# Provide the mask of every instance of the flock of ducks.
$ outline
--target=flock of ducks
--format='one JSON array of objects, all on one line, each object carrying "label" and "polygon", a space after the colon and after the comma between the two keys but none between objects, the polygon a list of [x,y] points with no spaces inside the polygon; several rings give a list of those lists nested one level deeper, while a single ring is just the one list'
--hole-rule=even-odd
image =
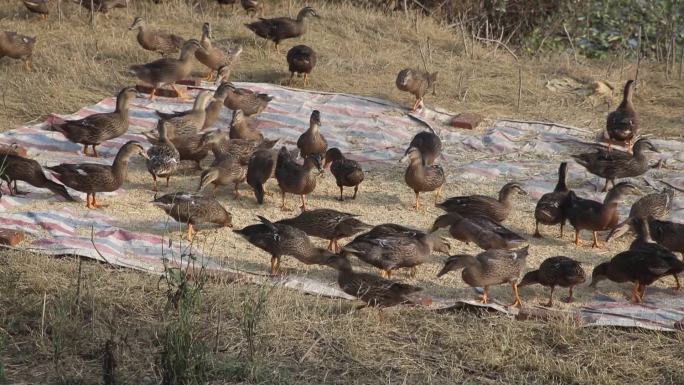
[{"label": "flock of ducks", "polygon": [[[435,162],[442,152],[441,138],[429,131],[418,133],[410,142],[401,160],[408,163],[403,177],[415,196],[415,210],[421,210],[420,193],[435,192],[436,207],[444,210],[428,232],[392,223],[369,225],[358,219],[358,215],[327,209],[310,209],[305,198],[315,190],[319,176],[329,167],[340,190],[339,201],[345,201],[344,187],[353,188],[353,200],[364,180],[364,170],[338,148],[329,148],[322,129],[323,118],[318,110],[312,111],[308,127],[297,140],[297,149],[275,148],[278,141],[265,138],[252,119],[265,109],[272,97],[235,86],[227,80],[243,48],[222,48],[212,44],[212,29],[208,23],[203,24],[201,38],[186,40],[174,34],[149,29],[143,19],[137,16],[130,25],[141,48],[164,55],[161,59],[128,68],[131,74],[153,88],[149,97],[154,98],[156,90],[189,77],[195,59],[211,70],[207,79],[216,79],[216,91],[200,90],[190,111],[158,114],[157,130],[145,134],[152,145],[147,151],[139,142],[129,141],[121,147],[111,165],[90,163],[64,164],[44,168],[35,161],[10,150],[0,155],[4,164],[0,174],[12,195],[19,194],[17,180],[48,190],[74,202],[66,187],[86,194],[86,206],[90,209],[102,207],[95,195],[119,189],[126,179],[129,161],[134,156],[144,157],[156,193],[161,178],[167,187],[183,161],[193,161],[200,172],[197,192],[175,192],[155,197],[152,203],[177,221],[187,224],[187,239],[192,240],[199,226],[209,223],[232,228],[232,215],[215,197],[216,190],[224,186],[232,187],[237,200],[240,184],[246,181],[253,191],[257,204],[264,204],[268,179],[275,179],[281,192],[281,208],[288,211],[286,194],[300,195],[301,215],[274,222],[260,215],[258,223],[233,231],[271,255],[270,273],[279,274],[282,256],[293,257],[302,263],[323,265],[338,269],[338,283],[343,291],[364,301],[366,305],[384,307],[413,302],[421,288],[390,279],[396,270],[407,268],[413,276],[417,267],[427,261],[432,252],[449,253],[450,243],[437,231],[445,227],[454,239],[479,246],[484,251],[475,256],[463,254],[450,256],[437,276],[460,270],[465,283],[485,289],[480,301],[488,304],[491,285],[511,284],[515,306],[523,305],[517,288],[537,283],[552,288],[547,306],[552,306],[555,287],[569,287],[569,302],[573,297],[573,288],[587,280],[579,262],[564,256],[549,257],[538,268],[523,275],[530,250],[525,238],[502,225],[511,214],[513,197],[527,194],[519,182],[505,183],[497,197],[478,195],[453,197],[440,201],[446,178],[444,169]],[[637,237],[629,249],[594,267],[591,286],[605,279],[633,283],[632,302],[643,302],[647,286],[663,276],[676,275],[684,270],[684,264],[673,252],[684,253],[684,225],[661,220],[672,211],[674,189],[646,195],[634,204],[628,218],[620,223],[617,209],[623,195],[638,193],[637,186],[629,182],[614,183],[616,179],[640,176],[652,167],[644,153],[657,150],[649,140],[638,136],[638,119],[632,100],[634,83],[630,80],[625,86],[622,104],[608,116],[606,130],[607,149],[598,145],[594,151],[572,156],[576,162],[592,173],[606,179],[604,191],[612,184],[602,203],[580,197],[566,185],[567,162],[561,163],[556,189],[542,196],[535,209],[535,237],[541,237],[539,225],[560,225],[561,239],[566,221],[575,228],[575,243],[579,246],[581,230],[592,231],[594,247],[600,247],[598,232],[610,230],[609,239],[633,230]],[[79,119],[52,123],[51,128],[72,142],[83,145],[84,155],[98,157],[97,145],[125,134],[129,127],[129,104],[137,94],[136,88],[126,87],[118,93],[115,110]],[[283,40],[304,35],[306,17],[320,17],[312,7],[304,7],[295,18],[262,18],[245,25],[258,36],[273,41],[276,49]],[[399,72],[395,86],[415,96],[414,111],[422,107],[425,94],[435,84],[438,74],[408,68]],[[0,36],[0,55],[23,60],[30,70],[34,39],[8,31]],[[304,83],[317,62],[314,49],[300,44],[289,50],[286,57],[291,75],[304,75]],[[233,111],[229,130],[211,130],[224,107]],[[351,256],[379,269],[380,274],[353,271]],[[46,0],[22,0],[30,11],[47,15]],[[265,9],[259,1],[241,1],[248,13],[261,16]],[[120,4],[115,0],[98,0],[94,11],[106,12]],[[328,240],[328,248],[316,247],[309,236]],[[200,163],[212,153],[214,162],[205,170]],[[611,148],[612,144],[627,145],[628,152]],[[340,246],[340,239],[356,236],[350,243]],[[44,169],[51,173],[62,185],[45,176]],[[222,4],[235,4],[237,0],[218,0]],[[179,52],[179,58],[167,57]]]}]

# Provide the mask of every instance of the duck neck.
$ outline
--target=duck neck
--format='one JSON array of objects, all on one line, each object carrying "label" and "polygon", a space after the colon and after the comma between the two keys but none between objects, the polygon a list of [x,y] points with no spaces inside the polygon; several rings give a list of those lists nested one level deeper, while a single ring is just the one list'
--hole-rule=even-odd
[{"label": "duck neck", "polygon": [[614,188],[609,191],[606,195],[604,199],[604,205],[608,205],[611,203],[617,203],[617,202],[623,195],[623,193],[620,187],[618,185],[618,188]]},{"label": "duck neck", "polygon": [[413,173],[419,175],[423,175],[425,171],[423,166],[422,157],[415,157],[417,158],[412,158],[410,159],[409,168]]},{"label": "duck neck", "polygon": [[557,183],[554,189],[554,191],[559,192],[568,191],[568,188],[566,184],[567,176],[567,164],[564,163],[559,169],[559,174]]},{"label": "duck neck", "polygon": [[320,124],[318,123],[312,123],[309,128],[308,130],[311,135],[314,136],[319,136],[320,134]]},{"label": "duck neck", "polygon": [[502,189],[499,193],[499,202],[506,206],[507,207],[511,205],[511,200],[512,190],[510,189]]},{"label": "duck neck", "polygon": [[115,113],[116,112],[120,113],[123,115],[127,117],[128,115],[129,109],[130,99],[128,96],[124,95],[120,95],[117,97]]},{"label": "duck neck", "polygon": [[211,45],[211,40],[209,36],[209,34],[206,30],[204,31],[203,32],[200,41],[201,45],[203,46],[210,47]]},{"label": "duck neck", "polygon": [[195,49],[183,49],[180,54],[180,61],[183,62],[183,65],[191,65],[192,63],[190,59],[194,56]]},{"label": "duck neck", "polygon": [[613,201],[609,203],[604,204],[601,210],[601,220],[602,224],[601,227],[604,228],[609,225],[613,218],[617,210],[618,202]]},{"label": "duck neck", "polygon": [[113,162],[112,168],[114,174],[118,180],[122,181],[126,179],[128,166],[129,161],[132,154],[127,148],[122,148],[116,156]]},{"label": "duck neck", "polygon": [[625,87],[623,91],[623,99],[619,107],[623,107],[632,106],[633,95],[634,85],[633,83],[628,83]]},{"label": "duck neck", "polygon": [[307,16],[307,12],[305,10],[301,10],[297,16],[296,20],[299,24],[303,25],[305,20]]}]

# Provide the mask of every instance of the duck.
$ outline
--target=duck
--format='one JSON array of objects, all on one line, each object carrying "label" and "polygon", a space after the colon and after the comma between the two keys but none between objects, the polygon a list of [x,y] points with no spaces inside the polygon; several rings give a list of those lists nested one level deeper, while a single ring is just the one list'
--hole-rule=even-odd
[{"label": "duck", "polygon": [[268,104],[273,99],[268,94],[258,93],[242,88],[237,88],[231,83],[223,83],[227,89],[227,96],[224,103],[226,107],[232,110],[242,110],[245,116],[249,117],[260,113],[265,110]]},{"label": "duck", "polygon": [[674,200],[675,190],[671,188],[666,188],[659,192],[649,194],[639,199],[632,206],[628,218],[613,228],[607,237],[606,242],[612,238],[618,238],[626,233],[633,224],[631,219],[638,218],[646,218],[661,219],[667,217],[672,211]]},{"label": "duck", "polygon": [[127,8],[127,0],[94,0],[90,1],[84,0],[73,0],[74,3],[78,3],[87,10],[91,12],[98,12],[102,13],[107,17],[110,10],[118,8]]},{"label": "duck", "polygon": [[152,175],[154,183],[153,191],[157,191],[157,177],[166,178],[166,187],[169,188],[169,179],[177,170],[180,163],[180,154],[172,142],[168,138],[167,133],[167,129],[165,121],[161,120],[158,122],[159,142],[148,149],[147,154],[148,158],[146,164],[148,172]]},{"label": "duck", "polygon": [[288,50],[286,57],[290,74],[289,85],[293,82],[295,74],[299,76],[303,75],[303,82],[305,86],[308,84],[308,77],[311,73],[316,65],[317,61],[317,53],[310,47],[306,45],[297,45]]},{"label": "duck", "polygon": [[543,238],[539,230],[539,223],[549,226],[560,224],[560,234],[559,238],[563,238],[563,231],[566,220],[562,208],[570,190],[568,188],[566,184],[567,174],[567,162],[562,162],[559,167],[558,174],[558,181],[553,191],[545,194],[539,199],[535,208],[535,229],[534,238]]},{"label": "duck", "polygon": [[310,236],[324,239],[329,241],[327,249],[337,253],[341,249],[338,244],[338,240],[352,236],[362,231],[370,229],[372,227],[358,219],[358,215],[339,211],[331,209],[317,209],[303,212],[295,217],[281,220],[276,223],[285,224],[300,229]]},{"label": "duck", "polygon": [[476,256],[465,254],[455,255],[448,258],[444,266],[436,276],[440,277],[451,271],[463,269],[461,274],[463,281],[472,287],[484,287],[484,292],[479,301],[484,304],[489,303],[489,287],[493,285],[505,284],[507,283],[511,285],[515,301],[509,306],[514,307],[522,307],[522,301],[519,295],[518,285],[522,272],[526,265],[526,259],[529,253],[529,246],[514,250],[492,249],[481,253]]},{"label": "duck", "polygon": [[262,133],[256,128],[252,120],[246,118],[242,110],[233,110],[232,120],[230,125],[229,136],[230,139],[240,139],[260,141],[264,138]]},{"label": "duck", "polygon": [[519,247],[526,242],[525,238],[519,235],[498,223],[486,217],[480,216],[476,216],[464,217],[457,213],[453,212],[439,216],[435,221],[430,231],[434,232],[443,227],[449,227],[449,232],[452,237],[467,244],[472,242],[484,250],[497,249],[510,249]]},{"label": "duck", "polygon": [[[168,129],[167,134],[171,141],[177,140],[182,140],[197,135],[205,124],[206,118],[206,108],[212,98],[212,93],[208,90],[203,90],[197,94],[192,109],[180,112],[167,113],[159,111],[156,112],[160,119],[164,121]],[[156,138],[147,135],[150,140],[154,142]]]},{"label": "duck", "polygon": [[245,167],[240,164],[237,159],[229,156],[222,159],[218,163],[213,165],[208,169],[202,172],[198,189],[198,192],[203,190],[211,184],[214,188],[212,194],[214,193],[218,187],[233,184],[234,188],[234,196],[236,200],[240,198],[238,187],[240,183],[244,182],[246,177],[246,172]]},{"label": "duck", "polygon": [[541,263],[538,269],[526,273],[518,284],[519,289],[521,287],[537,284],[551,288],[548,302],[543,306],[548,307],[553,307],[553,293],[556,286],[564,287],[568,288],[568,296],[565,300],[566,304],[574,301],[573,294],[573,288],[578,285],[583,284],[586,280],[586,274],[580,263],[573,259],[565,256],[554,256],[546,259]]},{"label": "duck", "polygon": [[649,232],[655,242],[674,252],[678,252],[684,257],[684,224],[670,221],[659,220],[651,218],[648,219]]},{"label": "duck", "polygon": [[217,71],[222,67],[228,66],[230,69],[234,66],[242,52],[243,51],[241,46],[232,47],[228,49],[223,49],[212,44],[212,29],[210,23],[204,23],[202,29],[202,35],[200,41],[202,48],[197,50],[195,53],[195,59],[210,69],[210,72],[206,80],[210,81],[213,79],[215,71]]},{"label": "duck", "polygon": [[419,196],[420,192],[425,192],[436,191],[435,196],[435,201],[441,198],[443,186],[445,182],[445,176],[443,168],[438,165],[427,165],[423,164],[423,160],[421,152],[416,147],[411,147],[401,161],[403,162],[408,159],[409,164],[405,172],[405,182],[415,192],[415,211],[420,210],[420,200]]},{"label": "duck", "polygon": [[262,17],[265,9],[264,1],[260,0],[241,0],[240,2],[242,7],[245,11],[247,15],[259,16]]},{"label": "duck", "polygon": [[598,240],[597,233],[601,231],[609,230],[615,227],[619,223],[618,203],[625,194],[635,194],[639,192],[638,187],[630,182],[621,182],[614,186],[606,195],[603,202],[599,202],[578,197],[573,191],[570,192],[563,208],[567,218],[575,230],[575,245],[581,245],[580,236],[580,231],[584,229],[591,230],[593,234],[593,242],[592,247],[597,248],[602,247]]},{"label": "duck", "polygon": [[91,156],[88,152],[88,146],[92,146],[92,156],[98,157],[96,147],[105,141],[117,138],[121,136],[127,132],[130,124],[129,119],[130,116],[129,111],[131,101],[137,96],[137,90],[132,87],[127,87],[120,90],[117,97],[115,110],[112,112],[93,114],[81,119],[75,120],[68,120],[61,123],[56,123],[52,124],[52,129],[61,133],[70,141],[84,146],[83,152],[87,156]]},{"label": "duck", "polygon": [[264,196],[265,194],[264,185],[266,181],[275,175],[275,168],[277,160],[277,156],[278,152],[271,149],[261,149],[254,151],[249,161],[246,176],[246,180],[249,186],[253,189],[256,201],[260,205],[264,203]]},{"label": "duck", "polygon": [[414,147],[420,150],[425,165],[432,165],[441,154],[442,148],[442,142],[438,135],[430,131],[422,131],[414,136],[405,152],[405,156],[410,148]]},{"label": "duck", "polygon": [[665,274],[672,275],[675,280],[676,286],[672,288],[677,291],[681,290],[681,286],[678,275],[684,271],[684,263],[675,255],[673,251],[654,241],[650,233],[648,218],[637,218],[633,219],[633,224],[637,236],[630,246],[629,250],[650,255],[657,255],[667,261],[670,266],[670,270]]},{"label": "duck", "polygon": [[305,18],[311,16],[316,17],[320,17],[312,7],[306,6],[299,11],[296,20],[289,17],[282,17],[266,19],[267,18],[260,18],[256,21],[244,25],[258,36],[274,42],[276,52],[280,52],[278,48],[279,43],[283,40],[302,36],[306,31]]},{"label": "duck", "polygon": [[410,268],[411,276],[415,276],[417,266],[426,262],[432,251],[448,253],[450,248],[448,241],[440,236],[420,231],[407,231],[401,228],[386,227],[378,230],[372,229],[368,232],[360,235],[342,248],[341,254],[347,257],[355,256],[364,262],[380,269],[382,277],[390,278],[393,271],[400,268]]},{"label": "duck", "polygon": [[0,32],[0,58],[6,56],[13,59],[20,60],[24,63],[25,69],[27,71],[32,71],[32,55],[37,38],[24,35],[9,31],[4,32]]},{"label": "duck", "polygon": [[333,255],[326,261],[325,265],[333,268],[338,271],[338,285],[342,291],[366,303],[359,308],[368,307],[375,307],[380,309],[405,304],[424,304],[425,300],[417,298],[416,294],[424,290],[417,286],[390,280],[373,274],[354,271],[348,258],[340,255]]},{"label": "duck", "polygon": [[302,204],[300,208],[303,212],[307,210],[306,201],[306,195],[310,194],[315,189],[317,180],[314,169],[321,171],[321,165],[320,158],[316,155],[307,156],[304,160],[303,165],[297,164],[292,158],[286,147],[282,146],[278,154],[275,172],[276,179],[280,188],[282,201],[281,210],[289,210],[286,205],[286,193],[290,193],[300,195]]},{"label": "duck", "polygon": [[157,197],[152,201],[153,205],[160,208],[168,215],[179,222],[187,224],[187,240],[192,241],[196,233],[196,226],[207,223],[211,223],[223,227],[233,228],[232,214],[225,209],[216,199],[199,194],[195,194],[186,192],[176,192]]},{"label": "duck", "polygon": [[518,182],[508,182],[499,190],[498,199],[481,195],[461,196],[449,198],[435,206],[447,212],[456,212],[463,216],[467,217],[475,214],[486,217],[498,223],[505,221],[509,215],[512,209],[512,197],[514,193],[521,195],[527,195],[527,193]]},{"label": "duck", "polygon": [[631,149],[632,140],[638,136],[639,130],[638,116],[633,104],[634,85],[634,80],[628,80],[624,86],[622,103],[615,110],[608,114],[606,122],[606,133],[610,149],[611,144],[616,143],[626,143],[628,148]]},{"label": "duck", "polygon": [[597,152],[572,155],[576,162],[593,174],[606,179],[602,192],[607,192],[609,184],[615,185],[615,179],[623,178],[636,177],[645,173],[652,167],[649,163],[644,151],[650,150],[655,152],[659,152],[657,148],[646,138],[641,138],[634,143],[633,148],[633,154],[616,150],[609,153],[600,148]]},{"label": "duck", "polygon": [[139,155],[146,159],[148,158],[147,153],[139,142],[133,141],[128,141],[119,150],[114,160],[112,165],[108,165],[88,163],[72,164],[65,163],[45,168],[52,172],[58,180],[68,187],[78,191],[86,193],[86,207],[89,209],[96,209],[108,206],[98,204],[96,200],[96,194],[100,192],[112,192],[117,190],[121,187],[127,176],[127,171],[130,158],[135,155]]},{"label": "duck", "polygon": [[248,165],[250,159],[255,150],[262,149],[269,149],[274,147],[280,141],[265,139],[261,141],[230,139],[228,133],[220,130],[203,133],[199,145],[203,148],[210,148],[214,155],[216,163],[227,156],[235,157],[241,165]]},{"label": "duck", "polygon": [[182,47],[179,58],[162,58],[146,64],[136,65],[129,67],[129,73],[135,76],[144,83],[154,87],[148,99],[153,100],[157,89],[165,85],[170,85],[176,92],[180,98],[187,98],[187,95],[176,87],[175,83],[188,77],[191,73],[193,66],[193,60],[194,54],[201,46],[197,40],[192,39],[185,42]]},{"label": "duck", "polygon": [[356,199],[359,187],[365,177],[363,170],[358,162],[354,160],[346,158],[339,149],[335,147],[327,150],[325,154],[323,168],[325,169],[330,165],[330,170],[333,175],[340,190],[339,201],[344,201],[344,187],[354,187],[354,192],[351,199]]},{"label": "duck", "polygon": [[[23,195],[25,193],[18,190],[17,181],[21,181],[38,188],[45,188],[69,201],[74,201],[74,199],[68,192],[64,185],[54,182],[46,177],[43,169],[39,163],[33,159],[28,158],[12,153],[0,153],[0,179],[6,181],[10,195]],[[14,181],[14,187],[11,186]]]},{"label": "duck", "polygon": [[325,153],[328,145],[325,137],[321,134],[320,129],[321,124],[320,111],[316,110],[311,113],[309,127],[304,133],[300,135],[297,141],[297,146],[300,151],[301,158],[304,158],[313,155],[322,157]]},{"label": "duck", "polygon": [[136,16],[128,30],[132,30],[137,29],[137,41],[142,48],[149,51],[156,52],[164,56],[176,53],[182,48],[186,40],[177,35],[168,32],[148,29],[144,20],[142,17]]},{"label": "duck", "polygon": [[324,265],[334,254],[323,248],[315,247],[305,232],[294,227],[284,224],[274,223],[262,216],[258,216],[261,223],[247,226],[242,229],[234,231],[255,246],[271,254],[270,274],[275,274],[280,273],[281,256],[290,256],[307,265],[318,264]]},{"label": "duck", "polygon": [[433,95],[435,92],[435,87],[437,79],[437,72],[430,73],[415,69],[407,68],[401,70],[398,74],[395,82],[398,89],[402,91],[407,92],[415,96],[416,101],[412,107],[411,112],[415,112],[424,105],[422,100],[430,87],[433,87]]},{"label": "duck", "polygon": [[38,14],[43,20],[47,20],[50,12],[50,10],[48,6],[49,0],[22,0],[23,4],[30,12]]},{"label": "duck", "polygon": [[228,93],[227,87],[218,87],[215,91],[209,103],[205,109],[205,120],[200,131],[204,131],[213,126],[217,123],[220,117],[220,114],[224,106],[224,103]]}]

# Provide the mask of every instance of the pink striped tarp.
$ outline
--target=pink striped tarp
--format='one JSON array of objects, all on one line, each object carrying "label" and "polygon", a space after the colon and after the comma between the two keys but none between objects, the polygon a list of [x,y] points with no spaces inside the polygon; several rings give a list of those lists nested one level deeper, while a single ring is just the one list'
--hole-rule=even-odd
[{"label": "pink striped tarp", "polygon": [[[444,141],[443,163],[449,167],[449,178],[482,182],[494,179],[523,181],[526,190],[536,199],[555,185],[558,161],[572,151],[571,142],[593,141],[593,133],[583,129],[543,122],[533,123],[501,119],[485,130],[466,131],[454,129],[447,124],[453,114],[441,110],[424,109],[415,115],[407,115],[405,108],[385,100],[351,95],[297,90],[269,84],[237,83],[238,86],[270,94],[275,98],[258,118],[258,127],[269,137],[285,138],[285,143],[294,144],[307,123],[312,109],[321,110],[329,145],[338,147],[351,157],[368,164],[394,162],[402,155],[406,145],[415,134],[430,126]],[[20,229],[30,234],[32,240],[25,248],[54,255],[80,255],[120,266],[159,274],[167,261],[175,261],[191,252],[210,269],[241,274],[249,281],[274,284],[321,295],[349,298],[332,284],[294,276],[271,278],[262,273],[237,271],[211,259],[209,247],[167,244],[168,240],[158,235],[127,230],[116,225],[112,217],[93,211],[86,216],[78,215],[67,207],[48,211],[22,211],[20,207],[35,200],[58,199],[46,192],[21,184],[30,194],[18,197],[3,196],[0,200],[0,228]],[[600,297],[579,311],[587,325],[635,326],[661,330],[674,330],[674,322],[684,317],[684,299],[665,291],[653,291],[647,306],[633,306],[621,300]],[[0,134],[0,143],[15,143],[28,149],[29,155],[45,165],[83,161],[82,147],[66,140],[61,134],[48,130],[48,122],[25,126]],[[132,104],[130,129],[127,134],[100,146],[101,158],[87,161],[110,162],[122,144],[131,139],[146,143],[142,133],[155,127],[157,119],[155,111],[178,111],[190,108],[192,102],[181,102],[174,99],[160,98],[153,102],[137,98]],[[667,161],[667,168],[658,171],[658,178],[684,189],[684,146],[678,141],[652,140],[663,153],[657,155]],[[570,178],[586,179],[592,182],[583,187],[582,195],[602,199],[594,189],[601,181],[577,165],[570,167]],[[73,114],[54,117],[71,119],[114,109],[115,99],[109,96],[96,105],[84,108]],[[477,305],[473,301],[433,298],[433,307],[442,308],[465,305]],[[224,109],[217,126],[227,127],[231,119],[229,110]],[[489,307],[512,314],[517,312],[495,303]],[[684,210],[673,213],[673,219],[684,222]],[[126,194],[122,189],[109,195]],[[680,197],[675,206],[684,206]],[[91,229],[86,234],[76,229]]]}]

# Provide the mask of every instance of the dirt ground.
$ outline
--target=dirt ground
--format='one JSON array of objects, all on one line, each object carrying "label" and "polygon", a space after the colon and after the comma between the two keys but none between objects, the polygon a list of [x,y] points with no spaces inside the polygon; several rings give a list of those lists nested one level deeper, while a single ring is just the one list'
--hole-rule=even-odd
[{"label": "dirt ground", "polygon": [[[350,312],[354,304],[277,289],[270,293],[258,335],[258,360],[245,359],[246,341],[240,326],[245,319],[245,303],[263,289],[240,285],[208,284],[197,319],[199,337],[215,348],[207,358],[213,383],[470,383],[617,384],[629,381],[679,384],[684,376],[681,333],[668,335],[634,330],[580,328],[570,319],[551,323],[517,322],[501,315],[475,312],[435,313],[413,308],[394,308],[380,321],[375,311]],[[423,17],[415,24],[399,15],[313,1],[309,2],[325,17],[311,21],[307,35],[283,45],[310,44],[321,53],[309,88],[388,98],[407,105],[412,101],[393,86],[396,72],[403,67],[422,65],[417,46],[429,40],[428,67],[441,73],[437,96],[428,96],[427,103],[453,111],[477,111],[490,119],[509,117],[552,121],[601,130],[606,114],[619,100],[620,86],[635,70],[630,59],[573,62],[571,53],[515,60],[501,48],[467,44],[472,56],[466,55],[461,36]],[[57,259],[14,251],[0,258],[0,357],[8,383],[100,383],[103,346],[107,339],[116,341],[117,372],[122,383],[159,383],[159,361],[166,294],[158,285],[159,278],[84,262],[80,306],[74,310],[79,262],[71,258]],[[156,56],[140,49],[127,28],[135,15],[143,15],[154,27],[171,30],[186,37],[197,36],[203,21],[211,21],[217,39],[241,43],[245,50],[235,72],[235,80],[282,83],[288,76],[284,59],[241,25],[250,19],[241,12],[202,2],[192,11],[180,0],[157,5],[146,1],[99,19],[93,31],[86,12],[66,3],[61,21],[55,11],[45,23],[27,14],[17,2],[0,5],[0,27],[39,37],[33,72],[26,74],[19,63],[1,58],[0,67],[3,101],[0,113],[5,130],[54,112],[70,112],[99,100],[134,81],[125,75],[126,66],[151,60]],[[427,229],[442,211],[432,206],[432,194],[424,196],[426,211],[412,211],[413,193],[404,185],[402,164],[369,167],[357,201],[337,202],[334,180],[328,173],[308,201],[312,207],[327,207],[361,214],[361,219],[373,225],[389,221]],[[645,132],[661,137],[681,138],[684,121],[684,88],[681,80],[668,80],[656,63],[642,63],[637,104]],[[150,223],[162,222],[166,216],[153,206],[139,204],[151,200],[150,179],[140,158],[133,161],[124,199],[107,198],[106,213],[120,218],[127,229],[150,231]],[[598,252],[572,245],[569,231],[563,240],[554,239],[558,229],[544,228],[547,239],[530,239],[532,252],[527,266],[536,266],[548,256],[567,255],[581,261],[589,274],[594,264],[626,248],[628,237]],[[268,269],[268,256],[226,229],[204,229],[198,238],[235,267],[259,271]],[[444,297],[473,295],[457,274],[434,278],[446,256],[435,254],[414,279],[399,273],[397,277]],[[232,213],[236,229],[253,223],[256,212],[276,220],[291,215],[278,209],[275,194],[262,209],[256,207],[250,190],[243,184],[239,202],[225,188],[218,195]],[[520,234],[533,234],[534,199],[517,196],[513,213],[506,223]],[[447,184],[444,197],[476,193],[495,195],[503,181],[487,184],[460,182]],[[330,269],[304,266],[286,257],[284,266],[288,271],[330,281],[335,279]],[[268,14],[295,14],[304,3],[294,1],[269,4]],[[173,178],[174,189],[194,190],[199,182],[196,172]],[[533,305],[545,300],[548,291],[537,286],[522,289],[522,298]],[[584,91],[599,80],[616,87],[611,95]],[[558,301],[558,307],[579,306],[594,294],[584,288],[575,292],[579,301],[569,306]],[[626,287],[605,282],[600,291],[619,296]],[[506,303],[511,300],[509,287],[493,288],[492,294]],[[452,241],[452,252],[478,253],[477,248]],[[518,66],[522,68],[522,102],[517,109]],[[136,212],[140,220],[127,221],[126,212]],[[276,192],[278,187],[270,181],[267,189]],[[665,287],[672,283],[667,279],[657,285]],[[290,206],[296,208],[298,203],[290,196]],[[163,227],[151,230],[162,235]]]}]

